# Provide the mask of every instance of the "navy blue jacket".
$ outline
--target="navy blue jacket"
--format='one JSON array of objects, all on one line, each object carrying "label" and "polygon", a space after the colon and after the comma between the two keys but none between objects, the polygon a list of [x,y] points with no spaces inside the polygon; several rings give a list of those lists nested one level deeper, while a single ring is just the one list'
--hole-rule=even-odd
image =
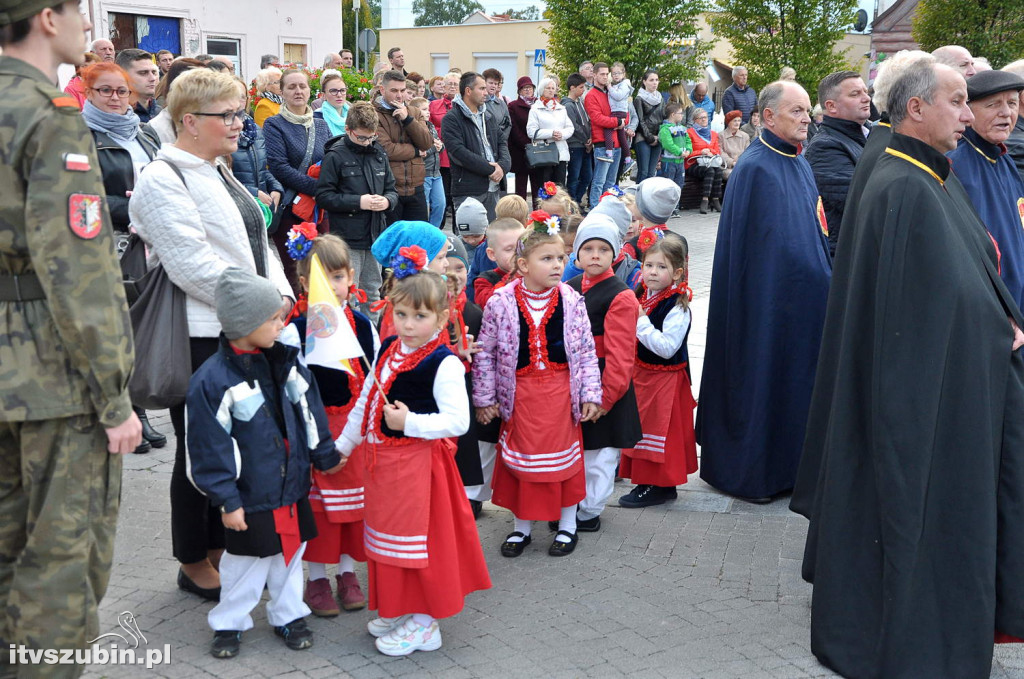
[{"label": "navy blue jacket", "polygon": [[[307,175],[306,170],[302,170],[302,162],[304,158],[307,141],[306,129],[300,125],[288,122],[279,114],[266,119],[263,126],[268,166],[274,177],[287,189],[311,196],[315,193],[317,180]],[[331,135],[326,121],[321,118],[312,120],[316,136],[310,166],[314,165],[322,160],[325,150],[325,145]]]},{"label": "navy blue jacket", "polygon": [[244,136],[239,136],[238,149],[232,155],[232,171],[234,175],[246,188],[255,198],[259,189],[268,194],[276,190],[283,194],[283,187],[270,171],[267,162],[267,156],[263,131],[253,123],[255,130],[255,137],[251,143],[247,142]]},{"label": "navy blue jacket", "polygon": [[230,512],[242,507],[248,512],[267,511],[292,504],[307,496],[310,488],[310,463],[320,470],[330,469],[340,462],[315,380],[309,370],[298,362],[298,349],[279,343],[258,353],[237,355],[222,333],[218,350],[191,377],[186,403],[186,431],[190,481],[216,505]]},{"label": "navy blue jacket", "polygon": [[829,233],[828,237],[830,253],[834,255],[853,174],[866,142],[866,138],[859,123],[847,120],[825,116],[818,132],[806,146],[803,154],[811,166],[822,202]]},{"label": "navy blue jacket", "polygon": [[748,86],[742,90],[738,89],[734,83],[724,92],[722,103],[722,109],[725,114],[733,110],[739,110],[742,115],[742,122],[745,124],[749,122],[751,112],[757,108],[757,94],[753,87]]}]

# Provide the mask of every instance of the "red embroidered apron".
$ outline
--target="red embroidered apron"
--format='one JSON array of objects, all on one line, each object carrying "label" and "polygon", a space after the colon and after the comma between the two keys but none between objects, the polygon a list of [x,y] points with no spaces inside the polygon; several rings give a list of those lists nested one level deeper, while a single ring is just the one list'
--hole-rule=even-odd
[{"label": "red embroidered apron", "polygon": [[638,364],[633,379],[638,407],[640,415],[643,438],[631,449],[623,449],[622,454],[629,457],[661,463],[665,460],[666,442],[671,432],[672,416],[676,400],[686,391],[684,364],[656,370],[644,367]]},{"label": "red embroidered apron", "polygon": [[428,564],[427,538],[430,515],[430,477],[432,448],[436,445],[453,446],[449,440],[429,440],[409,438],[399,445],[366,443],[366,457],[365,490],[366,506],[364,515],[365,533],[364,543],[367,556],[376,562],[404,568],[426,568]]},{"label": "red embroidered apron", "polygon": [[[309,500],[314,511],[325,513],[328,520],[333,523],[345,523],[362,520],[364,515],[364,477],[363,448],[360,444],[352,453],[346,466],[339,472],[329,475],[313,469]],[[355,402],[353,398],[347,406],[330,406],[325,408],[332,437],[338,439],[344,427]]]}]

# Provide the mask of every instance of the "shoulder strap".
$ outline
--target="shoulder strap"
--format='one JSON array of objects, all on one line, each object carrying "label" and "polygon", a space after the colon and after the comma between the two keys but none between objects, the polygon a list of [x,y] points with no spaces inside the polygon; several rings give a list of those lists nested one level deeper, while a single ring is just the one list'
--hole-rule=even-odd
[{"label": "shoulder strap", "polygon": [[185,179],[183,174],[178,166],[168,160],[161,158],[162,159],[157,159],[153,162],[161,161],[168,165],[180,179],[187,189],[187,183]]},{"label": "shoulder strap", "polygon": [[307,136],[306,147],[302,167],[299,171],[305,174],[308,170],[312,160],[314,150],[316,134],[316,127],[315,122],[306,130]]}]

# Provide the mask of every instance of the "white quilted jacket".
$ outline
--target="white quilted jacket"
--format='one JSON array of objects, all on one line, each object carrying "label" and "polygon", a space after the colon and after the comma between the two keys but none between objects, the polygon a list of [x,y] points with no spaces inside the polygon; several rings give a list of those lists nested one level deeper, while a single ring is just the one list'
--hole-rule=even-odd
[{"label": "white quilted jacket", "polygon": [[[177,165],[187,182],[187,189],[172,169],[162,162],[153,162],[145,168],[135,186],[129,204],[130,221],[148,247],[150,269],[162,263],[171,280],[187,294],[187,314],[190,337],[217,337],[221,330],[214,307],[214,294],[217,281],[224,268],[235,267],[256,273],[256,267],[241,215],[213,164],[166,143],[157,154],[157,159],[165,159]],[[261,243],[267,252],[268,275],[283,295],[294,299],[294,294],[287,280],[275,249],[271,250],[264,230]]]}]

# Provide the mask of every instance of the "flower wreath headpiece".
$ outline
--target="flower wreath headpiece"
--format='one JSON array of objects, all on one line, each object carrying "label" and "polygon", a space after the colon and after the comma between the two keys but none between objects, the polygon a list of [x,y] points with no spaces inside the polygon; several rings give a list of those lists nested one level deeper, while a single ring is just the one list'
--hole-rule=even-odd
[{"label": "flower wreath headpiece", "polygon": [[289,232],[286,247],[288,253],[291,258],[296,261],[300,261],[305,259],[310,255],[314,241],[318,235],[317,228],[315,224],[311,222],[302,222],[292,227]]},{"label": "flower wreath headpiece", "polygon": [[427,253],[423,248],[417,245],[413,245],[400,248],[398,254],[392,260],[391,264],[394,278],[400,280],[419,273],[427,266]]},{"label": "flower wreath headpiece", "polygon": [[544,183],[542,187],[538,191],[537,196],[542,200],[548,200],[556,196],[558,189],[557,185],[552,180]]},{"label": "flower wreath headpiece", "polygon": [[637,243],[637,248],[640,253],[644,253],[654,244],[665,237],[665,233],[663,228],[654,227],[650,227],[642,230],[639,235]]},{"label": "flower wreath headpiece", "polygon": [[625,195],[625,191],[616,184],[614,184],[603,192],[599,198],[599,202],[607,196],[611,196],[617,198],[621,198]]}]

